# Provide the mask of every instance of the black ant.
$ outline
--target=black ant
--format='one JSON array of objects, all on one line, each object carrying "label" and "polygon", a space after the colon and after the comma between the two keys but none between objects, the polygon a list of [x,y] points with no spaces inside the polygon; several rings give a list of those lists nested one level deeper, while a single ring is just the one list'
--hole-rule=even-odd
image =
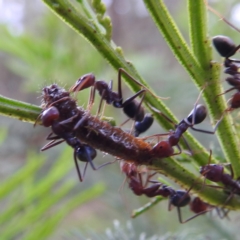
[{"label": "black ant", "polygon": [[[77,92],[87,88],[91,87],[91,94],[89,100],[88,108],[92,107],[95,97],[95,91],[97,90],[101,98],[97,114],[97,116],[100,112],[103,100],[108,104],[112,104],[116,108],[122,108],[124,113],[131,119],[135,120],[135,131],[134,135],[138,136],[145,131],[150,128],[154,120],[152,116],[148,114],[144,114],[144,109],[141,105],[145,95],[146,91],[149,91],[152,95],[157,97],[147,89],[142,84],[137,81],[131,76],[123,69],[119,67],[118,74],[118,91],[114,92],[112,89],[113,85],[112,79],[108,85],[105,81],[100,80],[96,81],[94,75],[90,73],[85,75],[78,79],[76,83],[70,88],[70,92]],[[135,94],[124,101],[123,100],[121,83],[122,79],[122,75],[123,73],[130,79],[137,84],[144,88],[140,90]],[[142,94],[141,102],[137,102],[135,99]]]},{"label": "black ant", "polygon": [[232,86],[231,88],[227,90],[223,93],[216,96],[219,96],[233,90],[237,90],[237,91],[228,102],[230,106],[224,111],[226,112],[231,111],[235,109],[240,107],[240,70],[239,72],[240,66],[240,60],[232,59],[228,58],[234,55],[239,49],[240,45],[236,46],[232,40],[228,37],[224,36],[217,36],[213,38],[213,44],[218,52],[221,56],[225,57],[224,66],[225,66],[225,70],[224,72],[232,76],[233,77],[230,77],[226,78],[227,83]]},{"label": "black ant", "polygon": [[[207,203],[205,203],[202,201],[191,201],[191,196],[190,198],[189,192],[191,188],[187,191],[183,190],[176,190],[163,184],[159,182],[149,180],[156,173],[148,174],[145,184],[143,184],[142,175],[143,173],[137,171],[137,166],[134,164],[125,162],[121,167],[122,172],[126,173],[127,180],[129,187],[133,192],[136,196],[144,195],[150,198],[158,196],[167,197],[169,198],[169,203],[168,210],[170,211],[173,206],[177,207],[178,213],[179,223],[185,223],[191,220],[200,215],[212,210]],[[182,219],[181,208],[186,206],[190,205],[192,211],[197,214],[184,221]],[[147,187],[149,182],[153,183],[151,186]]]},{"label": "black ant", "polygon": [[[193,130],[209,134],[214,134],[216,130],[222,119],[222,118],[219,120],[215,126],[213,131],[209,131],[195,128],[194,125],[199,124],[204,121],[207,115],[207,110],[205,106],[201,104],[197,104],[187,117],[183,119],[180,123],[176,124],[173,123],[171,119],[169,119],[166,115],[154,108],[152,108],[154,111],[160,114],[166,118],[166,119],[174,124],[175,129],[174,131],[170,131],[169,133],[161,134],[157,134],[150,136],[151,137],[162,136],[167,135],[169,139],[162,141],[161,141],[154,146],[152,150],[153,154],[160,157],[170,157],[170,156],[179,154],[182,152],[181,148],[179,144],[180,139],[184,133],[185,132],[190,128]],[[176,145],[179,151],[180,152],[174,153],[173,147]],[[143,139],[145,139],[150,138],[148,137],[147,137]],[[189,144],[185,141],[187,145]],[[189,145],[188,148],[190,149]],[[159,151],[159,156],[158,154]]]}]

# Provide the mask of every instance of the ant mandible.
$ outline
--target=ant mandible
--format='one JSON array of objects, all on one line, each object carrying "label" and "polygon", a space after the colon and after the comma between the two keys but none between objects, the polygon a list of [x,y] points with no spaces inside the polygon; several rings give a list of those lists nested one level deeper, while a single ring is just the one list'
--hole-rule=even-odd
[{"label": "ant mandible", "polygon": [[[70,88],[70,92],[77,92],[87,88],[92,87],[88,106],[89,110],[93,104],[95,97],[95,91],[98,91],[101,98],[97,114],[97,117],[100,112],[103,100],[108,104],[112,104],[116,108],[122,108],[124,113],[131,119],[135,120],[135,131],[134,136],[138,136],[150,128],[154,120],[152,116],[148,114],[144,114],[144,109],[142,106],[142,102],[147,91],[157,98],[153,93],[136,80],[123,69],[119,67],[118,74],[118,91],[116,92],[112,91],[113,83],[112,79],[108,84],[104,81],[100,80],[96,81],[94,75],[90,73],[85,75],[78,79],[76,83]],[[137,93],[123,101],[122,90],[121,81],[122,83],[122,75],[123,73],[130,79],[134,82],[140,86],[145,88],[138,91]],[[141,95],[143,95],[139,103],[134,99]]]}]

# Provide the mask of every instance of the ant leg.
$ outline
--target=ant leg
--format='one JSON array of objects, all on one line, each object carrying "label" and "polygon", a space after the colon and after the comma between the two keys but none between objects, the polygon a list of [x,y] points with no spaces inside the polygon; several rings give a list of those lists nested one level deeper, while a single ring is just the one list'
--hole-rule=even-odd
[{"label": "ant leg", "polygon": [[75,148],[74,153],[73,155],[76,168],[77,172],[80,182],[84,181],[83,180],[81,173],[80,168],[78,164],[77,155],[77,150],[76,152],[77,148],[76,150]]},{"label": "ant leg", "polygon": [[95,85],[91,88],[90,93],[90,94],[88,102],[87,111],[90,111],[93,105],[95,97],[95,89],[96,91]]},{"label": "ant leg", "polygon": [[58,123],[62,125],[73,122],[73,120],[79,116],[79,113],[78,113],[73,116],[67,119],[60,122]]},{"label": "ant leg", "polygon": [[53,147],[65,141],[66,140],[60,140],[56,142],[55,143],[56,140],[57,139],[53,140],[48,143],[41,148],[41,151],[49,150],[48,149]]},{"label": "ant leg", "polygon": [[47,137],[46,140],[53,140],[51,141],[45,145],[41,148],[41,151],[44,151],[61,143],[65,141],[66,140],[60,140],[57,142],[55,142],[56,140],[61,139],[59,136],[53,136],[52,137],[53,133],[52,131]]},{"label": "ant leg", "polygon": [[60,102],[65,101],[71,98],[69,97],[64,97],[62,98],[58,100],[57,100],[46,107],[48,108]]},{"label": "ant leg", "polygon": [[[37,123],[41,118],[42,116],[42,112],[41,115],[40,113],[34,123],[33,127],[35,127]],[[40,122],[41,122],[41,121],[40,120]]]},{"label": "ant leg", "polygon": [[178,149],[180,151],[171,155],[172,156],[178,155],[182,153],[182,151],[181,147],[177,144],[176,146]]},{"label": "ant leg", "polygon": [[162,116],[168,121],[174,125],[175,128],[177,125],[177,124],[172,121],[169,117],[157,109],[153,107],[148,104],[147,104],[149,108],[153,109],[151,110],[161,115]]},{"label": "ant leg", "polygon": [[[117,160],[116,158],[115,160],[105,163],[96,168],[93,163],[92,160],[89,162],[91,166],[93,169],[94,170],[98,170],[103,167],[116,162]],[[94,169],[93,167],[94,165]]]},{"label": "ant leg", "polygon": [[[204,178],[202,186],[200,190],[200,191],[204,191],[203,190],[206,185],[206,173],[209,171],[206,170],[205,172],[201,172],[201,168],[200,171],[200,172],[203,177],[204,175]],[[210,153],[207,165],[208,167],[210,164],[212,155],[212,151],[210,148],[209,152],[210,150]]]},{"label": "ant leg", "polygon": [[222,95],[224,95],[224,94],[236,89],[236,87],[233,87],[225,91],[224,92],[217,95],[214,97],[216,98]]},{"label": "ant leg", "polygon": [[78,129],[76,128],[79,128],[84,122],[87,118],[88,116],[88,114],[87,114],[83,116],[75,125],[73,129],[74,131]]},{"label": "ant leg", "polygon": [[[227,24],[234,29],[239,32],[240,32],[240,29],[239,29],[231,23],[225,18],[217,11],[211,7],[209,5],[207,2],[207,0],[204,0],[204,2],[206,6],[210,11],[216,15]],[[240,48],[240,44],[237,48],[238,48],[235,52]],[[233,55],[236,53],[231,54]]]},{"label": "ant leg", "polygon": [[83,177],[81,178],[84,178],[87,168],[88,164],[88,162],[86,162],[83,173]]},{"label": "ant leg", "polygon": [[[98,110],[96,116],[98,116],[100,112],[103,100],[104,100],[103,97],[105,93],[106,90],[103,90],[103,93],[102,93],[100,102]],[[106,105],[106,101],[104,101],[102,113],[101,113],[100,117],[101,119],[104,114]],[[113,87],[113,82],[111,79],[108,85],[108,88],[111,92]]]},{"label": "ant leg", "polygon": [[96,115],[96,117],[98,117],[100,113],[102,105],[104,98],[103,98],[106,91],[105,89],[104,89],[101,95],[101,97],[98,109]]},{"label": "ant leg", "polygon": [[199,129],[194,127],[190,127],[192,130],[205,133],[210,134],[215,134],[216,131],[219,125],[223,119],[224,115],[224,113],[219,120],[217,122],[213,129],[213,131],[203,130],[205,129]]},{"label": "ant leg", "polygon": [[119,68],[118,73],[118,92],[121,97],[122,97],[121,84],[121,80],[123,72],[129,79],[130,79],[135,83],[141,87],[145,89],[145,91],[147,91],[154,97],[158,99],[168,99],[170,98],[166,98],[160,97],[156,95],[142,84],[135,79],[128,73],[122,68]]},{"label": "ant leg", "polygon": [[[142,140],[146,140],[150,138],[158,137],[163,136],[168,136],[171,134],[169,133],[165,133],[161,134],[156,134],[149,136],[141,138]],[[159,141],[158,140],[158,142],[159,142]]]},{"label": "ant leg", "polygon": [[215,208],[211,208],[209,209],[208,209],[196,214],[193,216],[189,218],[184,221],[181,220],[183,219],[179,217],[180,224],[181,223],[183,224],[186,223],[191,220],[195,218],[208,212],[213,210]]}]

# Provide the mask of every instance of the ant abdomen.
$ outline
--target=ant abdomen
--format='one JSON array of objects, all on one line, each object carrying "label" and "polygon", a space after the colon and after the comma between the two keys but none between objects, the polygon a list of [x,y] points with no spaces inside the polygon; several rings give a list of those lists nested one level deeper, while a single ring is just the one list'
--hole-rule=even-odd
[{"label": "ant abdomen", "polygon": [[[202,122],[203,122],[207,115],[207,110],[205,106],[201,104],[198,104],[190,113],[187,118],[188,123],[191,124],[198,124]],[[194,115],[194,120],[193,118]]]},{"label": "ant abdomen", "polygon": [[60,114],[58,109],[55,107],[53,106],[43,111],[41,115],[41,119],[43,126],[48,127],[50,127],[53,123],[55,120],[59,119]]},{"label": "ant abdomen", "polygon": [[135,120],[136,121],[141,122],[144,118],[144,111],[143,107],[140,106],[138,101],[134,100],[130,101],[132,102],[128,102],[128,104],[124,105],[123,110],[126,115],[130,118]]},{"label": "ant abdomen", "polygon": [[232,39],[226,36],[220,35],[213,37],[212,40],[214,46],[218,52],[221,56],[227,58],[235,54],[236,50],[236,46]]}]

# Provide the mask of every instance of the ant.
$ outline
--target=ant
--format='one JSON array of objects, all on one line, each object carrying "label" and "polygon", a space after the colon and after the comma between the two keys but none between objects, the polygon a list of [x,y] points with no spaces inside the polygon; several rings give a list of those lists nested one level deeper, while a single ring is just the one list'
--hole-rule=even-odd
[{"label": "ant", "polygon": [[232,111],[235,109],[240,107],[240,70],[239,72],[240,66],[240,60],[233,59],[229,59],[229,57],[233,56],[240,47],[240,45],[236,46],[230,38],[225,36],[217,36],[213,38],[213,44],[221,56],[225,57],[224,66],[226,67],[224,72],[232,76],[225,79],[228,84],[232,86],[231,88],[222,93],[216,96],[219,96],[235,89],[238,91],[234,94],[231,96],[233,97],[228,100],[229,104],[229,107],[224,111],[227,112]]},{"label": "ant", "polygon": [[224,173],[224,168],[222,165],[218,164],[210,164],[212,153],[211,149],[209,158],[208,163],[207,165],[201,167],[199,173],[200,171],[200,174],[210,181],[218,183],[219,182],[223,184],[226,188],[231,188],[231,194],[227,201],[233,196],[233,192],[234,193],[240,194],[240,185],[237,181],[233,179],[234,177],[233,169],[232,168],[230,164],[230,172],[231,174]]},{"label": "ant", "polygon": [[[174,124],[175,130],[168,133],[161,134],[157,134],[150,136],[152,139],[152,137],[168,135],[168,139],[164,141],[161,141],[154,146],[152,150],[152,153],[157,156],[162,158],[180,154],[182,151],[180,146],[179,145],[180,138],[183,137],[184,132],[185,132],[190,128],[193,130],[209,134],[214,134],[216,130],[222,119],[218,120],[218,121],[213,130],[214,131],[209,131],[195,128],[194,125],[199,124],[203,122],[207,115],[207,110],[205,106],[201,104],[195,104],[195,106],[193,110],[189,113],[189,115],[177,124],[173,123],[171,119],[170,119],[164,114],[158,110],[152,107],[151,108],[156,112],[160,114],[166,118],[166,119]],[[174,152],[173,147],[175,146],[178,148],[179,152],[175,153]],[[190,150],[190,148],[188,144],[185,139],[186,144]],[[147,137],[143,139],[145,139],[150,138],[148,137]]]},{"label": "ant", "polygon": [[[231,105],[224,111],[231,111],[235,109],[240,107],[240,70],[239,72],[240,64],[240,60],[229,58],[232,57],[240,48],[240,44],[238,45],[235,44],[232,39],[226,36],[218,35],[220,36],[214,36],[212,40],[213,44],[217,51],[221,56],[225,58],[224,63],[225,70],[223,71],[227,74],[231,75],[233,77],[229,77],[225,79],[232,87],[224,92],[224,93],[218,95],[218,96],[224,94],[233,90],[236,89],[237,91],[232,97],[229,101]],[[240,31],[240,30],[228,21],[218,12],[214,9],[212,8],[205,2],[206,5],[210,11],[211,11],[222,19],[229,25],[233,28],[238,31]]]},{"label": "ant", "polygon": [[[104,81],[100,80],[96,81],[94,75],[90,73],[85,75],[78,79],[76,83],[70,88],[70,92],[77,92],[87,88],[92,87],[88,106],[89,110],[93,104],[95,97],[95,91],[98,90],[101,99],[98,110],[97,115],[98,116],[100,112],[103,100],[108,104],[112,104],[116,108],[122,108],[124,113],[128,116],[129,119],[133,119],[135,122],[135,131],[134,136],[138,136],[150,128],[154,120],[152,116],[148,114],[144,114],[144,109],[142,106],[142,102],[144,98],[147,91],[157,98],[153,93],[136,80],[123,69],[119,67],[118,74],[118,91],[116,92],[112,91],[113,83],[112,79],[108,84]],[[130,79],[134,82],[145,89],[140,90],[135,94],[124,101],[123,100],[121,83],[122,81],[122,75],[123,73]],[[135,99],[142,94],[141,102],[137,102]]]},{"label": "ant", "polygon": [[[44,126],[47,127],[51,126],[52,130],[55,135],[54,137],[51,132],[46,139],[48,140],[52,140],[41,149],[41,151],[44,151],[61,143],[65,141],[68,145],[72,147],[74,150],[73,156],[78,175],[80,181],[82,182],[87,168],[88,163],[90,164],[93,170],[97,170],[104,166],[108,165],[109,164],[113,162],[109,162],[102,165],[97,168],[95,166],[93,163],[93,159],[96,157],[97,153],[95,149],[90,146],[86,144],[81,143],[79,139],[75,137],[73,133],[67,126],[62,124],[57,121],[59,117],[60,113],[56,107],[53,106],[43,111],[41,119]],[[83,176],[81,173],[77,160],[79,160],[86,163],[85,166]],[[58,141],[56,143],[56,140],[60,140]]]},{"label": "ant", "polygon": [[[185,223],[191,220],[200,215],[212,210],[207,203],[205,203],[199,199],[199,201],[195,200],[191,201],[191,196],[190,198],[189,192],[191,188],[187,191],[183,190],[176,190],[159,182],[153,181],[150,180],[152,176],[157,173],[149,174],[148,175],[145,183],[143,183],[142,176],[143,172],[138,172],[135,164],[131,163],[124,162],[121,167],[122,172],[126,173],[127,180],[129,187],[133,192],[136,196],[144,195],[150,198],[153,197],[160,196],[164,197],[169,198],[169,203],[168,208],[169,212],[173,206],[177,207],[178,214],[178,218],[180,223]],[[182,219],[181,208],[186,206],[190,205],[191,210],[196,214],[184,221]],[[149,182],[153,183],[151,186],[147,187]]]}]

